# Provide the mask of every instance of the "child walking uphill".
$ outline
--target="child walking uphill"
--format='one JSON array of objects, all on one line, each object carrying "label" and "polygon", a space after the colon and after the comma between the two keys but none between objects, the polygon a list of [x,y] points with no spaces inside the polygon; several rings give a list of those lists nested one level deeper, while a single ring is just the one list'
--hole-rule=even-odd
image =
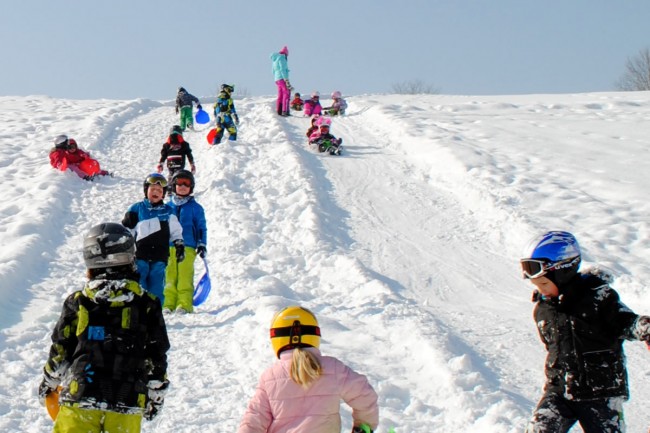
[{"label": "child walking uphill", "polygon": [[165,313],[175,311],[180,314],[193,312],[194,268],[194,262],[197,255],[203,258],[206,254],[207,238],[207,230],[204,209],[195,199],[192,195],[195,187],[195,179],[191,172],[184,170],[178,170],[171,179],[171,186],[172,196],[169,204],[177,217],[182,227],[184,244],[185,258],[181,263],[176,260],[176,247],[171,243],[170,248],[170,256],[167,267],[163,309]]},{"label": "child walking uphill", "polygon": [[279,360],[263,373],[238,429],[238,433],[279,433],[292,431],[315,433],[337,433],[341,431],[340,400],[345,401],[352,409],[353,425],[357,428],[363,426],[369,431],[376,429],[378,422],[378,397],[366,377],[354,371],[338,359],[328,356],[323,356],[319,350],[321,332],[316,318],[312,312],[299,306],[290,306],[277,313],[272,321],[270,333],[272,347]]},{"label": "child walking uphill", "polygon": [[135,240],[128,229],[117,223],[102,223],[90,229],[83,242],[83,254],[88,280],[83,289],[69,295],[63,305],[62,313],[52,332],[50,353],[44,368],[44,377],[38,392],[41,399],[46,400],[61,387],[58,399],[60,406],[53,429],[54,433],[67,432],[101,433],[106,432],[140,433],[143,415],[148,421],[156,416],[162,407],[169,382],[167,378],[167,355],[170,345],[160,306],[155,298],[144,292],[137,282],[135,263]]},{"label": "child walking uphill", "polygon": [[136,259],[137,270],[140,276],[140,285],[159,299],[162,306],[164,303],[165,273],[170,251],[169,246],[170,241],[174,245],[177,262],[182,262],[184,258],[184,246],[182,228],[171,206],[163,202],[167,184],[165,177],[157,172],[148,176],[143,183],[145,199],[130,206],[121,223],[133,232],[136,240]]},{"label": "child walking uphill", "polygon": [[167,161],[166,165],[168,169],[170,178],[177,170],[185,169],[186,159],[190,162],[191,173],[195,173],[196,170],[194,160],[190,143],[186,141],[182,135],[182,130],[179,125],[175,125],[170,129],[170,134],[162,147],[160,160],[156,168],[158,173],[162,173],[163,169],[163,163]]},{"label": "child walking uphill", "polygon": [[183,132],[188,128],[193,130],[193,103],[197,103],[197,109],[201,110],[202,108],[198,98],[188,92],[183,87],[179,87],[178,90],[176,100],[176,114],[180,114],[180,126]]},{"label": "child walking uphill", "polygon": [[216,133],[214,138],[212,144],[219,144],[223,137],[225,129],[229,132],[229,141],[236,141],[237,137],[237,125],[239,120],[232,97],[232,93],[234,92],[234,85],[222,84],[220,93],[218,95],[217,100],[214,106],[214,113],[216,121]]},{"label": "child walking uphill", "polygon": [[622,403],[629,398],[623,340],[637,340],[650,341],[650,317],[637,315],[621,302],[618,293],[608,285],[610,277],[596,270],[578,273],[582,255],[577,241],[571,233],[560,231],[551,231],[535,238],[528,244],[521,262],[523,274],[536,288],[533,295],[535,320],[540,337],[548,352],[545,365],[546,381],[543,394],[526,429],[526,433],[567,433],[577,421],[585,433],[623,433],[625,429]]}]

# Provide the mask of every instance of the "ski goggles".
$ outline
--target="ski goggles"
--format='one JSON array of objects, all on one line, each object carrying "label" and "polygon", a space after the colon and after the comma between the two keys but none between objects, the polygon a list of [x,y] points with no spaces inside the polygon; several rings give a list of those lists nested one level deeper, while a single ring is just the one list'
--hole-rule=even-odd
[{"label": "ski goggles", "polygon": [[534,259],[521,259],[520,262],[522,269],[523,277],[527,279],[533,279],[538,278],[544,275],[549,271],[550,265],[549,261]]},{"label": "ski goggles", "polygon": [[189,179],[180,178],[175,180],[175,184],[178,186],[192,187],[191,186],[191,180]]},{"label": "ski goggles", "polygon": [[167,186],[167,182],[165,178],[161,176],[150,176],[146,179],[146,183],[150,185],[154,185],[155,184],[159,185],[164,188]]}]

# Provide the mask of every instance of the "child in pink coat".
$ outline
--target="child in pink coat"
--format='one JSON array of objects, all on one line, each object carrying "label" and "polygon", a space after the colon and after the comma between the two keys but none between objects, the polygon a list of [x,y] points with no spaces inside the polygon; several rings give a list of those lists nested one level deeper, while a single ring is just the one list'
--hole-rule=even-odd
[{"label": "child in pink coat", "polygon": [[322,106],[320,102],[320,94],[317,90],[310,95],[310,99],[304,100],[304,115],[307,116],[318,115],[322,114]]},{"label": "child in pink coat", "polygon": [[316,318],[312,312],[298,306],[290,306],[275,314],[270,331],[272,346],[279,360],[263,373],[238,429],[238,433],[282,433],[290,431],[316,433],[337,433],[341,431],[340,400],[345,401],[352,409],[353,424],[355,428],[364,428],[368,431],[376,430],[378,423],[378,397],[366,377],[354,371],[336,358],[322,355],[318,348],[320,344],[320,329]]}]

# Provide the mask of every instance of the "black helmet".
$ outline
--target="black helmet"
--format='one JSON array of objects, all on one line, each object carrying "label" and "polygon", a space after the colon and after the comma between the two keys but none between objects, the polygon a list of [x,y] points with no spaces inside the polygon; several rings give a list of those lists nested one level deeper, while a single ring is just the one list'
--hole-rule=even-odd
[{"label": "black helmet", "polygon": [[170,131],[170,135],[174,134],[178,134],[182,135],[183,130],[182,129],[179,125],[175,125],[171,127]]},{"label": "black helmet", "polygon": [[85,265],[89,269],[107,268],[133,264],[135,259],[135,239],[129,230],[120,224],[114,223],[103,223],[92,227],[84,239],[83,248],[83,253]]},{"label": "black helmet", "polygon": [[158,173],[152,173],[144,180],[143,184],[144,194],[146,198],[149,185],[156,184],[160,185],[163,189],[163,198],[167,188],[167,183],[168,185],[166,178],[162,174]]},{"label": "black helmet", "polygon": [[191,183],[190,186],[190,190],[189,194],[192,194],[195,186],[195,180],[194,176],[190,171],[183,169],[176,171],[173,175],[171,179],[172,192],[176,193],[176,183],[178,179],[189,179]]},{"label": "black helmet", "polygon": [[227,92],[228,94],[232,94],[234,91],[234,85],[224,84],[221,85],[221,90]]},{"label": "black helmet", "polygon": [[55,147],[58,149],[67,149],[69,142],[68,136],[63,134],[61,134],[56,137],[54,141]]}]

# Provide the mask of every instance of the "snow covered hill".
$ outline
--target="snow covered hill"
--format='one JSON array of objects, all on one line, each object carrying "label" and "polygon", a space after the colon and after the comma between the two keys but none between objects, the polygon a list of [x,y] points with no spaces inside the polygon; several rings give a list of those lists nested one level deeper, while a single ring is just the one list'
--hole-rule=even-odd
[{"label": "snow covered hill", "polygon": [[[171,345],[169,374],[172,384],[162,417],[145,424],[144,432],[234,432],[262,371],[275,360],[267,336],[272,315],[285,305],[300,304],[313,310],[321,321],[323,353],[336,356],[367,376],[380,395],[380,433],[394,426],[397,432],[521,432],[542,390],[544,351],[532,320],[531,286],[520,279],[518,258],[527,239],[550,228],[573,231],[583,247],[585,265],[602,265],[619,276],[614,285],[627,305],[639,313],[650,313],[645,281],[650,277],[649,181],[650,93],[604,93],[600,94],[501,96],[497,97],[365,95],[349,98],[349,116],[333,120],[332,133],[344,139],[343,157],[317,155],[305,146],[306,117],[280,118],[273,114],[271,97],[235,101],[241,118],[239,141],[208,147],[204,130],[185,133],[197,161],[197,199],[206,209],[209,233],[208,257],[213,283],[211,297],[192,315],[167,317]],[[128,205],[142,198],[142,181],[155,167],[163,141],[177,119],[170,101],[63,100],[37,97],[0,97],[0,182],[4,195],[0,218],[0,432],[48,432],[52,425],[36,395],[51,331],[65,297],[85,281],[81,247],[84,232],[101,221],[120,221]],[[116,176],[89,183],[50,168],[47,155],[56,134],[70,134]],[[632,398],[625,406],[629,432],[645,432],[650,424],[646,403],[650,397],[650,354],[640,342],[626,343]],[[350,413],[344,405],[343,432],[351,429]]]}]

